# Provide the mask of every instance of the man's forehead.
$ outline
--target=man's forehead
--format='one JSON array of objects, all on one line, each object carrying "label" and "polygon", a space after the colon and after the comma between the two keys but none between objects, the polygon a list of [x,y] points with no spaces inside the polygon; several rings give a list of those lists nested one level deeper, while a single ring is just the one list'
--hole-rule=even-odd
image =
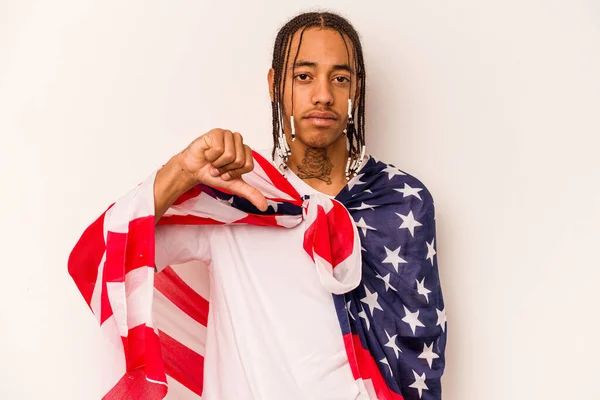
[{"label": "man's forehead", "polygon": [[[288,65],[291,69],[294,59],[296,58],[296,66],[303,65],[313,64],[313,66],[323,66],[330,67],[348,65],[353,65],[353,46],[351,40],[346,36],[335,30],[331,29],[315,27],[307,28],[303,33],[301,29],[292,36]],[[299,41],[302,34],[302,41]]]}]

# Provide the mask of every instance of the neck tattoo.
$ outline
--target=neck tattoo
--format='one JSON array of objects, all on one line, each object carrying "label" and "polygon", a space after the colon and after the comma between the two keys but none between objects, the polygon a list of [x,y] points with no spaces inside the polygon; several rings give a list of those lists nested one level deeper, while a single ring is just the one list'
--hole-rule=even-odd
[{"label": "neck tattoo", "polygon": [[308,179],[315,178],[325,182],[326,184],[331,185],[332,181],[330,176],[332,168],[332,164],[326,153],[326,149],[321,149],[307,148],[301,165],[298,165],[298,176],[302,179]]}]

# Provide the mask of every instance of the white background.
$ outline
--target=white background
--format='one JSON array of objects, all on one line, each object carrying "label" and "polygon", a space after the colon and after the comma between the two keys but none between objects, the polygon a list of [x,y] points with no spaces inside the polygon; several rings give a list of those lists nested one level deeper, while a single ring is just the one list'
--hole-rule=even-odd
[{"label": "white background", "polygon": [[98,399],[105,390],[111,356],[92,315],[67,273],[67,255],[83,231],[106,207],[201,134],[216,126],[241,131],[250,145],[259,149],[270,145],[271,118],[266,76],[277,29],[297,12],[326,6],[347,16],[362,36],[367,70],[367,140],[370,153],[419,177],[433,194],[437,206],[438,254],[448,319],[449,336],[444,391],[445,400],[600,399],[598,288],[600,264],[596,251],[600,241],[600,1],[588,0],[323,1],[319,4],[284,2],[170,1],[0,0],[0,163],[1,171],[0,387],[0,399]]}]

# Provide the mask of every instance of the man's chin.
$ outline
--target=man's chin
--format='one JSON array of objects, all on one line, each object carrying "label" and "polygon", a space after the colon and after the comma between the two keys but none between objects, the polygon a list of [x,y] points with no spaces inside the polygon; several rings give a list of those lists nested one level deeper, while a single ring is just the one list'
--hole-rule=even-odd
[{"label": "man's chin", "polygon": [[343,136],[342,132],[337,133],[322,131],[309,132],[298,134],[296,140],[299,140],[308,147],[322,149],[328,148],[338,141]]}]

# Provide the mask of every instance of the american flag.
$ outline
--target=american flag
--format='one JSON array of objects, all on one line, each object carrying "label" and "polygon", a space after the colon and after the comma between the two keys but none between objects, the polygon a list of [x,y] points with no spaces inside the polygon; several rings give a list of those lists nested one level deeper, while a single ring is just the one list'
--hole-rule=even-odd
[{"label": "american flag", "polygon": [[430,192],[416,177],[371,157],[359,173],[336,198],[349,210],[359,230],[362,249],[362,280],[357,288],[343,295],[334,295],[337,312],[347,348],[355,357],[349,357],[355,376],[364,380],[372,398],[383,399],[441,399],[441,378],[445,367],[446,317],[437,264],[434,202]]},{"label": "american flag", "polygon": [[[371,399],[440,399],[446,337],[446,320],[437,267],[433,198],[415,177],[370,157],[361,170],[333,200],[321,195],[301,196],[270,162],[254,151],[255,169],[243,178],[263,193],[271,206],[263,213],[244,199],[214,188],[198,185],[180,197],[157,224],[251,224],[286,228],[307,221],[303,247],[314,262],[323,284],[332,293],[349,361],[354,377]],[[196,262],[170,266],[156,273],[154,258],[154,211],[153,190],[155,173],[108,208],[82,235],[69,257],[69,272],[105,334],[123,348],[123,362],[114,367],[120,377],[103,399],[163,399],[168,392],[182,399],[201,399],[203,384],[203,358],[210,293],[206,265]],[[363,268],[351,268],[358,263]]]}]

